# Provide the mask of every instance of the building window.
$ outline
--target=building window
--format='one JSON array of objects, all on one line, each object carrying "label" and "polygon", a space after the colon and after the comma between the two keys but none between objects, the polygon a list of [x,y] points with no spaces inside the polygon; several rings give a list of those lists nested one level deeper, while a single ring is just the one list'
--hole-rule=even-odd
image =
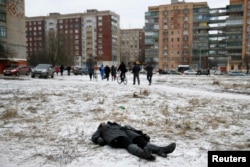
[{"label": "building window", "polygon": [[188,9],[184,9],[183,12],[184,14],[188,14],[189,12],[189,10]]},{"label": "building window", "polygon": [[0,37],[5,38],[6,38],[6,27],[0,27]]},{"label": "building window", "polygon": [[0,5],[5,6],[5,1],[7,0],[0,0]]},{"label": "building window", "polygon": [[0,12],[0,21],[2,21],[6,22],[6,13]]},{"label": "building window", "polygon": [[102,22],[98,22],[98,26],[102,26]]}]

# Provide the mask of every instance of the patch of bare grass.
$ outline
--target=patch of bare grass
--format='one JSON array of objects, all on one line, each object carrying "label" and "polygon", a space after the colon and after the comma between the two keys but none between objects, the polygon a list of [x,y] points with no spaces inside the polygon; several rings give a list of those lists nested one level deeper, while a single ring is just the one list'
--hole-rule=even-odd
[{"label": "patch of bare grass", "polygon": [[17,110],[15,109],[9,109],[7,110],[6,110],[0,118],[3,120],[8,119],[17,118],[19,116]]},{"label": "patch of bare grass", "polygon": [[37,109],[35,107],[31,106],[30,106],[26,109],[32,113],[37,113]]},{"label": "patch of bare grass", "polygon": [[213,80],[212,85],[220,85],[220,82],[217,80]]}]

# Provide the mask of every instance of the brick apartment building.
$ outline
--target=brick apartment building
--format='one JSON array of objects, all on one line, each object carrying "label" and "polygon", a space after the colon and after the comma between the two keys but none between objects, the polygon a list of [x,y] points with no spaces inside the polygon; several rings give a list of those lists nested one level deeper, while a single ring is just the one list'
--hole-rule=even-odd
[{"label": "brick apartment building", "polygon": [[24,11],[25,1],[23,0],[0,0],[0,73],[2,73],[4,68],[5,68],[10,64],[27,64],[26,55],[26,44],[25,23],[25,9]]},{"label": "brick apartment building", "polygon": [[95,10],[88,10],[84,13],[64,14],[54,13],[50,13],[49,16],[29,17],[26,18],[27,46],[27,51],[28,57],[37,54],[43,50],[49,42],[48,42],[50,34],[57,34],[58,37],[64,37],[67,41],[67,47],[65,50],[66,54],[72,56],[74,63],[70,65],[79,66],[84,66],[91,62],[98,66],[102,64],[117,64],[120,56],[119,53],[119,16],[113,12],[109,11],[99,11]]}]

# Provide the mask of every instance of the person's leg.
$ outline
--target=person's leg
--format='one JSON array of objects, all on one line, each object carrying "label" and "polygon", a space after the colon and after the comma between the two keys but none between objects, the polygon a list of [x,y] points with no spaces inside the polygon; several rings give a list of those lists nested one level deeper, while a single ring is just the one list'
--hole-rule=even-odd
[{"label": "person's leg", "polygon": [[143,149],[148,143],[142,136],[140,136],[136,137],[134,140],[133,138],[133,143],[138,145],[139,147]]},{"label": "person's leg", "polygon": [[152,79],[152,75],[149,75],[149,85],[151,85]]},{"label": "person's leg", "polygon": [[140,85],[140,83],[139,72],[137,75],[138,85]]},{"label": "person's leg", "polygon": [[167,154],[171,153],[175,150],[176,146],[176,144],[174,143],[169,144],[169,145],[164,147],[160,147],[150,143],[148,143],[146,147],[151,151],[152,151],[152,153],[156,154],[163,157],[167,157]]},{"label": "person's leg", "polygon": [[124,80],[125,76],[123,72],[121,72],[120,76],[122,83]]},{"label": "person's leg", "polygon": [[133,85],[135,85],[136,79],[136,74],[133,74]]},{"label": "person's leg", "polygon": [[155,157],[151,155],[151,150],[150,152],[148,148],[143,149],[139,147],[138,146],[137,144],[133,144],[130,140],[126,138],[121,136],[114,140],[110,143],[110,146],[114,148],[122,148],[127,149],[127,151],[131,154],[135,156],[149,160],[155,160]]}]

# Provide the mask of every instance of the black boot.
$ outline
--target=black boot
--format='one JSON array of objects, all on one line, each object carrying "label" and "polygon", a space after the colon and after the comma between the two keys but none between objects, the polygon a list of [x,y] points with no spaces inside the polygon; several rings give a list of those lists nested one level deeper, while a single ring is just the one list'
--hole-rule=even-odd
[{"label": "black boot", "polygon": [[176,146],[176,144],[174,143],[172,143],[167,146],[163,147],[159,147],[155,145],[148,143],[146,147],[151,151],[152,151],[152,153],[156,154],[163,157],[167,157],[167,154],[171,153],[175,150]]},{"label": "black boot", "polygon": [[131,153],[131,154],[144,159],[151,160],[149,161],[154,161],[155,159],[155,158],[152,154],[151,156],[151,151],[146,147],[143,149],[142,149],[135,144],[130,144],[128,147],[128,152]]}]

